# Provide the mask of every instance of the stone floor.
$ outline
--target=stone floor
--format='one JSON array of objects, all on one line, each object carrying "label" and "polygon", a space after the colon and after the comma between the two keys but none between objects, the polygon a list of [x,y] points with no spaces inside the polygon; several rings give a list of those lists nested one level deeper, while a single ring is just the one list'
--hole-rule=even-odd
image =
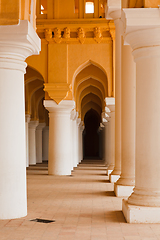
[{"label": "stone floor", "polygon": [[[127,224],[121,211],[121,198],[116,198],[113,191],[113,183],[109,183],[104,165],[100,162],[93,161],[91,165],[89,161],[86,161],[81,164],[73,171],[72,176],[58,177],[47,175],[47,166],[43,164],[37,166],[31,167],[27,170],[28,180],[28,213],[27,217],[15,220],[8,220],[0,221],[0,240],[75,240],[153,240],[160,239],[160,224]],[[36,218],[55,220],[55,223],[40,223],[29,221]]]}]

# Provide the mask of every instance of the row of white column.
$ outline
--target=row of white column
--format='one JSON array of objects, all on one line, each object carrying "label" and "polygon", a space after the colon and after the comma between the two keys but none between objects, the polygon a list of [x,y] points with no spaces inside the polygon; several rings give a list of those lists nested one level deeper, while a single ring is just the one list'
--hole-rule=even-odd
[{"label": "row of white column", "polygon": [[[48,147],[49,131],[49,127],[44,123],[39,123],[39,121],[30,121],[30,115],[26,115],[25,128],[26,126],[26,167],[28,167],[30,165],[34,165],[37,163],[42,163],[43,160],[48,160]],[[43,131],[43,135],[42,133]]]},{"label": "row of white column", "polygon": [[[110,176],[110,181],[114,182],[115,176],[120,177],[115,184],[115,190],[116,196],[127,196],[131,194],[129,198],[122,201],[122,210],[127,222],[134,223],[160,223],[160,163],[159,159],[160,153],[160,123],[160,113],[159,109],[160,91],[160,84],[159,80],[160,72],[160,24],[159,9],[127,9],[121,10],[118,3],[117,10],[115,6],[110,8],[110,15],[114,20],[116,28],[116,85],[115,124],[115,166],[113,171]],[[122,38],[129,45],[124,45]],[[122,123],[118,127],[118,121]],[[152,17],[154,17],[154,21],[151,22]]]}]

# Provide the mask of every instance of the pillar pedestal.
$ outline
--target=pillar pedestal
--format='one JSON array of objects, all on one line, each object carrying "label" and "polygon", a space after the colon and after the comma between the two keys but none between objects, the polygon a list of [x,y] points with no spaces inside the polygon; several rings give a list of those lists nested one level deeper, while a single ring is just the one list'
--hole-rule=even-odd
[{"label": "pillar pedestal", "polygon": [[39,123],[39,124],[36,129],[36,163],[42,163],[42,133],[44,126],[45,128],[46,123]]},{"label": "pillar pedestal", "polygon": [[127,200],[123,199],[122,202],[122,207],[123,213],[125,218],[128,223],[160,223],[160,207],[148,207],[129,204]]},{"label": "pillar pedestal", "polygon": [[25,130],[25,115],[24,92],[24,77],[26,66],[25,60],[29,55],[37,54],[40,50],[40,40],[30,23],[24,19],[23,21],[19,21],[19,25],[0,26],[0,104],[0,159],[1,163],[0,172],[0,219],[12,219],[26,216],[27,212],[26,180],[26,153]]},{"label": "pillar pedestal", "polygon": [[45,108],[49,111],[49,156],[48,169],[48,173],[51,175],[71,175],[71,164],[72,166],[71,159],[71,137],[72,133],[71,128],[71,123],[70,116],[71,112],[74,107],[75,102],[71,100],[63,100],[58,104],[52,100],[45,100],[44,103]]},{"label": "pillar pedestal", "polygon": [[160,162],[159,158],[160,154],[160,108],[160,82],[159,80],[160,72],[160,20],[159,9],[150,8],[140,9],[123,9],[123,19],[125,28],[124,30],[125,34],[124,38],[125,42],[129,43],[133,51],[132,53],[136,64],[136,77],[137,75],[136,84],[136,122],[135,149],[136,149],[135,156],[136,162],[135,177],[135,187],[133,192],[127,201],[123,201],[122,210],[127,221],[128,222],[147,223],[160,223]]}]

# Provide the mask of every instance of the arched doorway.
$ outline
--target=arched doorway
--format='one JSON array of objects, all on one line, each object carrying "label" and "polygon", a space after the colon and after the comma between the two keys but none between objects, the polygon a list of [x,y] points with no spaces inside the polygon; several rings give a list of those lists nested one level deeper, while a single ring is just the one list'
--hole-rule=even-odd
[{"label": "arched doorway", "polygon": [[98,131],[100,123],[100,117],[98,114],[94,109],[90,109],[86,114],[84,119],[85,129],[83,135],[83,157],[86,159],[100,158],[100,147],[99,149],[100,136]]}]

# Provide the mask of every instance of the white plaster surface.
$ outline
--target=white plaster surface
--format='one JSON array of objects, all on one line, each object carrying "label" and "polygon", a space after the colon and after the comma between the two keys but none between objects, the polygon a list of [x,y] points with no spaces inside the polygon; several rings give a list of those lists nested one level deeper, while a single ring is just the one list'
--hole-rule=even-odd
[{"label": "white plaster surface", "polygon": [[51,175],[71,175],[71,154],[72,148],[71,150],[72,136],[71,125],[70,114],[72,110],[74,107],[74,101],[70,100],[65,100],[61,101],[57,106],[57,103],[52,100],[44,100],[44,105],[49,112],[49,156],[48,169],[48,173]]},{"label": "white plaster surface", "polygon": [[118,185],[117,182],[114,184],[114,190],[116,197],[128,197],[132,194],[134,186],[130,186]]},{"label": "white plaster surface", "polygon": [[0,219],[12,219],[26,216],[27,212],[26,180],[26,147],[25,124],[25,114],[24,91],[24,78],[25,70],[27,65],[24,61],[29,56],[40,51],[40,40],[29,22],[24,20],[25,21],[20,21],[18,25],[0,26],[0,104],[0,159],[1,163],[0,172]]},{"label": "white plaster surface", "polygon": [[49,141],[49,126],[47,126],[43,129],[42,134],[42,161],[48,161],[48,155]]},{"label": "white plaster surface", "polygon": [[109,179],[111,183],[115,183],[120,177],[120,175],[113,175],[112,172],[109,176]]},{"label": "white plaster surface", "polygon": [[46,124],[44,123],[39,123],[39,124],[36,129],[36,163],[42,163],[42,134],[43,128],[44,128]]},{"label": "white plaster surface", "polygon": [[107,171],[107,176],[109,176],[112,172],[114,170],[108,170],[107,168],[106,173]]},{"label": "white plaster surface", "polygon": [[122,210],[125,218],[128,223],[160,223],[160,208],[158,207],[147,207],[135,205],[128,204],[127,200],[123,199],[122,202]]}]

